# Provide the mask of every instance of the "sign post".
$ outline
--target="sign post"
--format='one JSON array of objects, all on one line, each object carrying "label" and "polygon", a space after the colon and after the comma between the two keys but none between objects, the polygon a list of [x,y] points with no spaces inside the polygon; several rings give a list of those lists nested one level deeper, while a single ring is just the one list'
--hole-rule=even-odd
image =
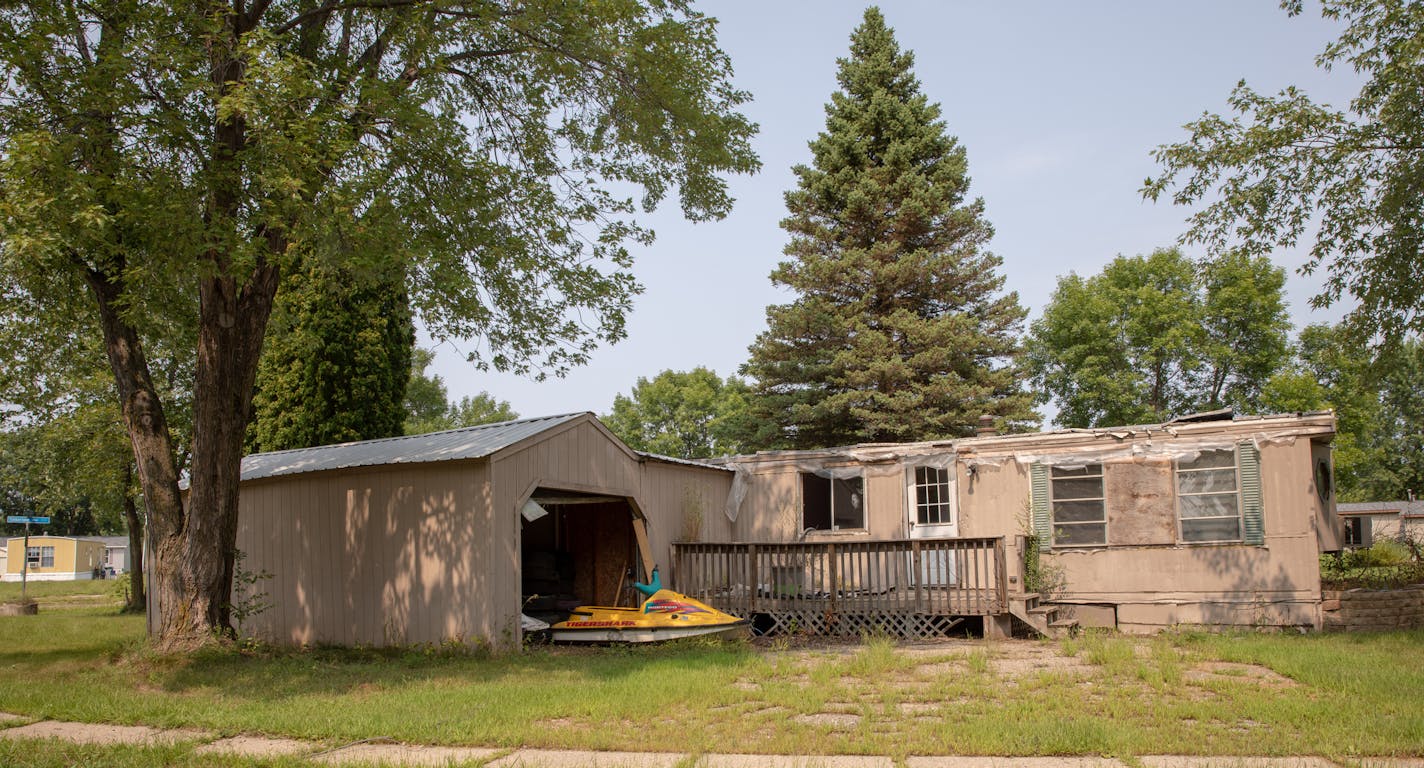
[{"label": "sign post", "polygon": [[27,583],[29,556],[30,524],[47,525],[51,522],[48,516],[41,517],[37,516],[21,516],[11,515],[6,518],[7,523],[21,523],[25,524],[24,545],[24,560],[22,568],[22,591],[21,602],[27,602]]}]

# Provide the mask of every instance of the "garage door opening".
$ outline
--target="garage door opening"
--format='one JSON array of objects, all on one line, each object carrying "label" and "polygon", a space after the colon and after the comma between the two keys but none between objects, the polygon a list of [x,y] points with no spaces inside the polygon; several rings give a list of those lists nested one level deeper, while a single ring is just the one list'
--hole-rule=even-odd
[{"label": "garage door opening", "polygon": [[521,583],[523,614],[552,624],[566,619],[572,609],[582,605],[630,606],[637,604],[632,583],[645,578],[637,528],[642,522],[628,498],[541,488],[537,489],[522,510],[521,559]]}]

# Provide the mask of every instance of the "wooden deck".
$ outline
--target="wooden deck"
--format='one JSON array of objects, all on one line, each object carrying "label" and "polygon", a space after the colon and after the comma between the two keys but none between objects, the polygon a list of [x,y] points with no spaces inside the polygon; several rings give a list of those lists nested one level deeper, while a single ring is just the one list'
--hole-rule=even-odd
[{"label": "wooden deck", "polygon": [[882,630],[908,636],[940,635],[955,624],[955,617],[999,615],[1008,611],[1007,577],[1003,538],[975,539],[915,539],[848,542],[741,543],[674,543],[672,582],[677,590],[736,616],[761,619],[766,632],[794,630],[840,635]]}]

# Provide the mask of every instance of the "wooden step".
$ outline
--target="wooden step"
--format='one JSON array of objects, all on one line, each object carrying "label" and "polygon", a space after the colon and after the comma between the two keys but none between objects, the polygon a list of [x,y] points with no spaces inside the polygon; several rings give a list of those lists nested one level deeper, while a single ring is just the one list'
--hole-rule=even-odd
[{"label": "wooden step", "polygon": [[1027,612],[1031,614],[1045,616],[1057,613],[1058,607],[1054,605],[1041,605],[1028,609]]},{"label": "wooden step", "polygon": [[1072,629],[1078,627],[1080,622],[1075,618],[1066,618],[1050,622],[1049,627],[1053,629]]}]

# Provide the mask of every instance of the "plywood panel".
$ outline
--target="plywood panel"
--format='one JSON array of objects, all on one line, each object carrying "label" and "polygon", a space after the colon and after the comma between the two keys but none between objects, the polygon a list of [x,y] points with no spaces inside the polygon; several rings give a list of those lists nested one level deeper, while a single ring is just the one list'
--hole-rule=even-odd
[{"label": "plywood panel", "polygon": [[1177,537],[1176,504],[1175,500],[1173,467],[1170,461],[1155,460],[1151,461],[1125,461],[1104,463],[1104,486],[1108,539],[1111,545],[1124,545],[1175,544]]}]

